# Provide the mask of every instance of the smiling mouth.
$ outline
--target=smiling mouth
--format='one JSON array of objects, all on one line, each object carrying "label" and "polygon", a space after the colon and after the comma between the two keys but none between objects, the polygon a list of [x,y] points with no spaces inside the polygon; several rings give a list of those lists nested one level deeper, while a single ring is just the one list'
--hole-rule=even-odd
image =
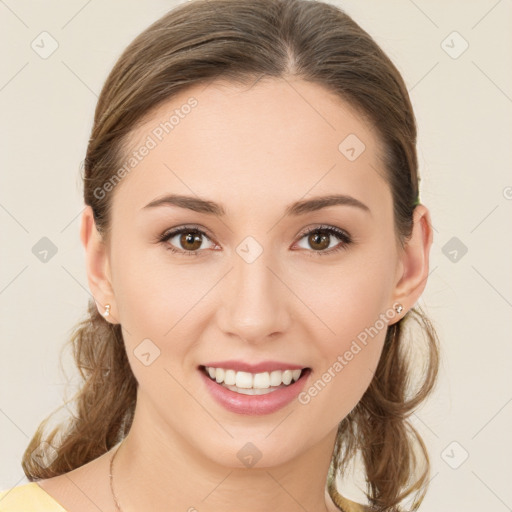
[{"label": "smiling mouth", "polygon": [[300,379],[305,378],[312,370],[308,367],[292,370],[276,370],[268,372],[252,373],[241,371],[237,371],[230,369],[199,366],[200,370],[219,385],[237,393],[248,395],[258,395],[267,394],[291,386]]}]

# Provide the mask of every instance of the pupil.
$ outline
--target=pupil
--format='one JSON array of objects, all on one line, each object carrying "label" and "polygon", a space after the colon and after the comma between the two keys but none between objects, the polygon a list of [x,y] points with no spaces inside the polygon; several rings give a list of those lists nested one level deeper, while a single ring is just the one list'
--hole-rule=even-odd
[{"label": "pupil", "polygon": [[313,249],[316,244],[318,244],[320,249],[324,249],[328,247],[329,245],[329,235],[325,234],[313,234],[311,240],[312,238],[312,243]]},{"label": "pupil", "polygon": [[[182,237],[182,246],[191,250],[195,250],[200,247],[201,243],[201,239],[200,235],[189,232],[190,233],[183,234]],[[187,247],[187,244],[191,244],[195,247]],[[195,246],[194,244],[194,242],[196,242]]]}]

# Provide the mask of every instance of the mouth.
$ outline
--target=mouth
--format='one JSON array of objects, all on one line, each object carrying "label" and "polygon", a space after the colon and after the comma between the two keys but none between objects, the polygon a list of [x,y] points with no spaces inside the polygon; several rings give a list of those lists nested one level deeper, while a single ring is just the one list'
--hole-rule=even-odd
[{"label": "mouth", "polygon": [[278,390],[293,386],[296,382],[304,380],[312,372],[309,367],[268,371],[255,373],[231,369],[200,365],[199,369],[208,379],[233,392],[243,395],[263,395],[272,393]]}]

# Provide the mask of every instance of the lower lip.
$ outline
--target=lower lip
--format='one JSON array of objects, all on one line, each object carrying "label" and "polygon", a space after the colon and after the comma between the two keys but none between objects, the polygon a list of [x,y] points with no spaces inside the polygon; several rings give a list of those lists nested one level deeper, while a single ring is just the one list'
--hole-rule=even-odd
[{"label": "lower lip", "polygon": [[230,390],[219,384],[214,380],[205,374],[204,370],[200,369],[199,371],[208,390],[214,399],[227,410],[238,414],[253,415],[260,415],[272,413],[286,406],[296,398],[304,387],[307,378],[311,371],[310,369],[304,370],[298,380],[284,388],[279,389],[263,395],[245,395]]}]

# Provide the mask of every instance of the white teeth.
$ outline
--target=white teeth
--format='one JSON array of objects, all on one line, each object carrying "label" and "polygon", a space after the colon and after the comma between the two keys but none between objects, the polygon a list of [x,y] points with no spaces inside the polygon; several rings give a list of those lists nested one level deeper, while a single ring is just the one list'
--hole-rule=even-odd
[{"label": "white teeth", "polygon": [[[236,387],[241,388],[252,388],[253,386],[253,376],[252,374],[247,372],[239,371],[240,372],[236,372],[236,379],[235,383]],[[216,370],[218,376],[219,369]]]},{"label": "white teeth", "polygon": [[235,385],[236,381],[236,372],[233,370],[229,369],[225,371],[224,383],[227,385]]},{"label": "white teeth", "polygon": [[239,388],[235,386],[227,385],[223,382],[221,385],[233,391],[241,394],[250,395],[259,395],[271,393],[283,387],[287,387],[284,384],[278,387],[265,389],[250,388],[248,389]]},{"label": "white teeth", "polygon": [[253,380],[253,386],[254,388],[263,389],[268,389],[270,386],[270,377],[268,372],[264,372],[266,373],[259,373],[254,375]]},{"label": "white teeth", "polygon": [[270,374],[270,385],[273,386],[279,386],[282,382],[282,372],[278,370],[276,371],[272,371]]},{"label": "white teeth", "polygon": [[292,371],[290,370],[285,370],[282,375],[282,379],[284,384],[289,385],[292,380]]},{"label": "white teeth", "polygon": [[298,369],[294,370],[292,370],[292,378],[294,381],[298,380],[301,374],[302,370]]},{"label": "white teeth", "polygon": [[222,383],[224,381],[225,371],[223,368],[217,368],[216,371],[216,377],[215,375],[216,380],[218,383]]},{"label": "white teeth", "polygon": [[231,369],[205,367],[207,372],[212,379],[230,389],[236,390],[243,393],[243,390],[255,390],[255,393],[248,392],[243,394],[260,394],[257,390],[267,390],[272,387],[273,388],[282,387],[296,381],[300,378],[302,371],[301,369],[292,370],[288,369],[283,371],[279,370],[254,374],[242,371],[237,372]]}]

